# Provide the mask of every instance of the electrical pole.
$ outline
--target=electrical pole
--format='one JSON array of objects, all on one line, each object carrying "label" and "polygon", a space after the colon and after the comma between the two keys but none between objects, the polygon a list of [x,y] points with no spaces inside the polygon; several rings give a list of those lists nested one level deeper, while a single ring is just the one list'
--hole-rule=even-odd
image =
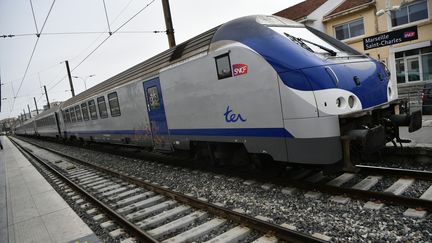
[{"label": "electrical pole", "polygon": [[44,88],[47,102],[48,109],[50,109],[50,104],[47,92],[46,86],[44,84]]},{"label": "electrical pole", "polygon": [[29,114],[29,119],[33,118],[32,117],[31,114],[30,107],[31,106],[27,105]]},{"label": "electrical pole", "polygon": [[37,116],[39,113],[37,103],[35,97],[34,98],[34,102],[35,104]]},{"label": "electrical pole", "polygon": [[169,0],[162,0],[163,9],[164,13],[165,22],[166,26],[166,31],[168,38],[169,46],[170,48],[175,46],[176,45],[174,35],[174,30],[172,22],[171,13],[170,11]]},{"label": "electrical pole", "polygon": [[27,120],[27,116],[25,110],[26,109],[23,109],[24,119],[24,121]]},{"label": "electrical pole", "polygon": [[72,80],[70,69],[68,61],[66,60],[65,62],[68,76],[71,89],[72,97],[76,96],[75,95],[74,89],[73,85]]}]

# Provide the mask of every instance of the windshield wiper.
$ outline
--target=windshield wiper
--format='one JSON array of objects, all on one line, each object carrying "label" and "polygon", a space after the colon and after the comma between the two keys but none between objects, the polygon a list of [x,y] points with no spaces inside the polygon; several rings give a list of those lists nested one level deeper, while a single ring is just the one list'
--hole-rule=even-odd
[{"label": "windshield wiper", "polygon": [[336,52],[328,48],[318,44],[305,39],[300,38],[296,37],[293,36],[286,33],[284,33],[286,36],[301,46],[309,51],[314,52],[311,48],[307,46],[304,42],[314,45],[326,51],[332,56],[336,56],[337,54]]}]

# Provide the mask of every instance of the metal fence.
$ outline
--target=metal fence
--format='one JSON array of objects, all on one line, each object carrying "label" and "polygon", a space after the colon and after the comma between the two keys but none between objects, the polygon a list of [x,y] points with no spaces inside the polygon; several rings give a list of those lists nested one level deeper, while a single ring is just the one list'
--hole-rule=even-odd
[{"label": "metal fence", "polygon": [[421,83],[406,85],[408,86],[398,86],[398,88],[399,98],[403,98],[402,99],[406,98],[408,102],[406,103],[407,107],[411,112],[419,110],[422,110],[422,106],[423,104],[422,99],[422,95],[425,83],[421,81]]}]

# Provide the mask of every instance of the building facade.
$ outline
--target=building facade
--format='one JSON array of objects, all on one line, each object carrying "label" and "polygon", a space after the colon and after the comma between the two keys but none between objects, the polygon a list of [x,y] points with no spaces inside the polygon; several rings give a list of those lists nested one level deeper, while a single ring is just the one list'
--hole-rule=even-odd
[{"label": "building facade", "polygon": [[432,0],[343,0],[323,15],[322,24],[326,33],[342,41],[357,50],[385,63],[390,70],[392,86],[399,92],[400,97],[408,97],[419,100],[424,84],[432,82]]},{"label": "building facade", "polygon": [[323,18],[326,28],[326,32],[356,49],[386,63],[391,73],[393,86],[397,86],[401,97],[408,96],[414,98],[419,97],[425,83],[432,82],[432,20],[431,15],[432,7],[431,0],[346,0]]},{"label": "building facade", "polygon": [[323,18],[328,12],[332,10],[345,0],[307,0],[288,8],[280,11],[273,15],[280,16],[286,18],[305,24],[321,31],[326,32],[326,27],[323,22]]}]

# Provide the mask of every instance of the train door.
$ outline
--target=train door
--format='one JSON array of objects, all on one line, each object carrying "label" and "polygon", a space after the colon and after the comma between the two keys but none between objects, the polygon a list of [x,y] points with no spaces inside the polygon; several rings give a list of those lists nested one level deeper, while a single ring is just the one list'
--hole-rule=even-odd
[{"label": "train door", "polygon": [[147,105],[147,109],[149,117],[152,136],[155,149],[159,150],[172,151],[171,144],[169,140],[169,133],[162,95],[161,91],[160,82],[159,78],[155,78],[150,80],[143,83],[144,89]]},{"label": "train door", "polygon": [[57,127],[57,131],[58,135],[55,137],[60,138],[62,137],[60,125],[60,121],[59,123],[60,120],[57,112],[54,112],[56,125]]}]

